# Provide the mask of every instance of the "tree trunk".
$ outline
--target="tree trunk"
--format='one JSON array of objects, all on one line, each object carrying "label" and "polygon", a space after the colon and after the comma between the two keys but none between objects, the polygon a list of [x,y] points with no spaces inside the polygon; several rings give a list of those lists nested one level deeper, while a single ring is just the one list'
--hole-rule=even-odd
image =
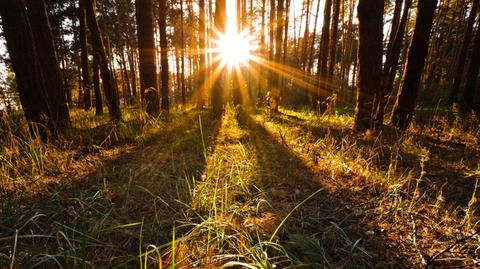
[{"label": "tree trunk", "polygon": [[360,0],[358,6],[359,32],[359,48],[358,52],[359,68],[359,75],[357,101],[354,125],[355,129],[359,130],[374,129],[375,125],[373,118],[375,105],[378,101],[381,86],[382,66],[382,56],[383,46],[382,41],[384,0]]},{"label": "tree trunk", "polygon": [[384,66],[383,70],[382,87],[382,94],[376,113],[375,118],[377,123],[383,124],[384,114],[386,107],[388,104],[392,94],[393,86],[397,71],[400,54],[402,47],[402,42],[404,38],[405,30],[408,18],[409,10],[412,4],[412,0],[406,0],[403,12],[400,23],[397,28],[394,38],[391,42],[391,44],[387,54],[387,59]]},{"label": "tree trunk", "polygon": [[114,84],[113,76],[109,69],[108,64],[109,63],[106,52],[102,36],[99,27],[98,23],[95,17],[95,12],[96,0],[79,0],[81,1],[85,1],[87,20],[88,26],[91,32],[92,36],[92,41],[95,53],[98,53],[100,60],[100,67],[101,75],[105,90],[105,93],[108,105],[110,117],[115,121],[121,120],[121,113],[118,93],[117,89]]},{"label": "tree trunk", "polygon": [[429,41],[437,0],[419,0],[417,11],[418,9],[415,27],[408,54],[408,58],[401,84],[393,110],[392,121],[392,125],[405,129],[411,121],[414,114],[414,109],[424,65],[428,52]]},{"label": "tree trunk", "polygon": [[86,27],[86,13],[84,1],[80,1],[79,8],[80,35],[79,38],[81,53],[81,64],[82,74],[83,96],[83,107],[87,112],[91,107],[91,94],[89,73],[88,62],[87,36]]},{"label": "tree trunk", "polygon": [[68,107],[66,101],[66,94],[63,86],[62,75],[59,66],[57,55],[44,0],[27,0],[27,10],[32,30],[37,57],[40,64],[48,97],[48,99],[52,120],[55,125],[55,131],[64,132],[70,127],[70,120]]},{"label": "tree trunk", "polygon": [[323,20],[324,18],[322,29],[322,33],[320,45],[319,62],[318,69],[318,73],[323,81],[327,78],[328,55],[328,51],[330,36],[330,30],[331,12],[332,0],[326,0],[325,3]]},{"label": "tree trunk", "polygon": [[[284,0],[278,0],[276,24],[276,36],[275,45],[276,43],[275,50],[275,61],[278,65],[281,63],[282,45],[283,44],[282,39],[283,35],[284,13]],[[273,86],[270,90],[271,92],[271,96],[273,103],[271,109],[276,112],[278,111],[278,107],[279,105],[281,92],[280,87],[280,81],[281,75],[277,72],[274,77],[272,82]]]},{"label": "tree trunk", "polygon": [[[266,55],[266,37],[265,30],[266,32],[266,27],[265,23],[266,23],[265,17],[266,9],[266,0],[262,0],[261,15],[261,22],[260,43],[260,49],[259,47],[260,54],[260,58],[264,58]],[[265,78],[265,74],[264,70],[260,68],[259,72],[258,89],[257,98],[259,101],[262,100],[263,91],[266,87]]]},{"label": "tree trunk", "polygon": [[475,92],[480,66],[480,23],[477,26],[476,34],[474,42],[474,46],[472,52],[470,65],[468,70],[466,82],[464,90],[463,101],[465,108],[470,109],[475,109],[477,113],[480,113],[480,92],[477,92],[475,97]]},{"label": "tree trunk", "polygon": [[316,39],[317,31],[317,24],[319,16],[320,6],[321,1],[318,1],[316,11],[315,13],[314,28],[312,35],[312,38],[310,48],[310,53],[309,58],[308,65],[305,71],[309,73],[312,71],[314,59],[314,51]]},{"label": "tree trunk", "polygon": [[151,116],[157,116],[159,112],[159,99],[156,72],[156,50],[154,40],[153,19],[152,0],[135,0],[137,28],[137,34],[139,50],[139,61],[140,81],[142,97],[143,97],[146,103],[146,112]]},{"label": "tree trunk", "polygon": [[180,25],[180,35],[181,35],[180,39],[180,43],[181,71],[180,75],[181,75],[182,84],[181,95],[182,101],[182,105],[186,106],[186,93],[185,72],[185,53],[186,47],[185,49],[184,31],[184,27],[183,0],[180,0],[180,20],[181,18]]},{"label": "tree trunk", "polygon": [[93,82],[95,97],[95,105],[96,115],[98,116],[103,114],[103,101],[101,92],[100,88],[99,65],[99,58],[98,53],[94,53],[93,56]]},{"label": "tree trunk", "polygon": [[[224,94],[224,85],[223,76],[224,68],[220,66],[220,62],[216,59],[216,55],[213,55],[214,59],[212,71],[216,74],[218,71],[219,77],[216,79],[212,88],[212,106],[213,110],[216,114],[220,114],[223,110],[224,105],[225,101]],[[221,34],[225,33],[226,21],[226,0],[216,0],[215,9],[215,17],[214,21],[215,25],[215,29]],[[215,78],[217,76],[214,74]]]},{"label": "tree trunk", "polygon": [[169,75],[168,52],[168,45],[166,29],[167,5],[166,0],[160,0],[159,11],[159,20],[160,36],[161,58],[161,82],[162,86],[161,90],[162,96],[162,101],[161,106],[163,111],[169,111]]},{"label": "tree trunk", "polygon": [[329,49],[329,58],[328,73],[327,75],[329,80],[332,80],[333,78],[334,71],[336,62],[336,57],[337,43],[339,14],[340,6],[340,0],[333,0],[335,1],[333,7],[333,16],[331,26],[331,35]]},{"label": "tree trunk", "polygon": [[461,83],[464,71],[464,67],[466,64],[466,58],[468,51],[469,46],[471,39],[474,25],[480,0],[473,0],[473,5],[469,17],[466,31],[464,37],[459,56],[457,63],[457,68],[455,74],[454,81],[451,90],[451,95],[450,93],[448,104],[449,106],[456,102],[459,90],[461,86]]},{"label": "tree trunk", "polygon": [[[276,1],[274,0],[270,0],[270,5],[269,26],[269,43],[268,56],[268,60],[271,65],[274,61],[275,55],[275,36],[276,8]],[[269,69],[267,74],[266,81],[268,86],[268,91],[271,92],[274,85],[275,75],[276,77],[275,72],[271,69]]]},{"label": "tree trunk", "polygon": [[47,136],[47,130],[54,127],[51,121],[46,92],[39,63],[36,55],[31,28],[26,13],[25,4],[23,0],[2,0],[0,3],[0,13],[2,20],[2,26],[13,69],[15,76],[20,99],[32,136],[40,135],[44,140]]},{"label": "tree trunk", "polygon": [[289,14],[290,14],[290,10],[291,0],[286,0],[286,13],[284,30],[284,34],[283,53],[283,57],[282,62],[285,66],[287,60],[288,52],[288,34],[290,17]]},{"label": "tree trunk", "polygon": [[[309,27],[310,21],[309,23],[310,15],[310,1],[312,0],[307,0],[306,4],[305,13],[305,27],[303,39],[303,47],[301,57],[301,62],[302,70],[305,71],[307,70],[307,63],[306,59],[308,52],[307,53],[308,48],[309,38]],[[315,30],[316,28],[317,22],[316,24],[315,22]],[[320,5],[320,1],[319,0],[318,5]],[[318,17],[318,15],[315,20],[316,21]]]}]

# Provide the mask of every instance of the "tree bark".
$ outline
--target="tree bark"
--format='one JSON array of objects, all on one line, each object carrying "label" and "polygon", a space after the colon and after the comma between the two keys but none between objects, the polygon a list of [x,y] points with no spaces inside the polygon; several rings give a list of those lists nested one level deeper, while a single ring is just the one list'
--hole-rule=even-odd
[{"label": "tree bark", "polygon": [[0,13],[2,20],[2,25],[7,47],[16,79],[21,104],[23,108],[32,136],[40,135],[44,140],[47,136],[48,129],[54,128],[50,116],[46,92],[40,67],[36,54],[32,33],[26,12],[25,4],[23,0],[2,0],[0,3]]},{"label": "tree bark", "polygon": [[479,73],[480,65],[480,24],[477,25],[476,33],[473,50],[470,58],[471,60],[468,71],[467,76],[463,97],[463,102],[466,109],[475,109],[476,113],[480,113],[480,93],[477,89],[476,96],[475,95],[475,91],[477,83],[477,78]]},{"label": "tree bark", "polygon": [[66,93],[63,86],[62,75],[60,69],[52,33],[44,0],[29,0],[26,2],[28,15],[30,21],[38,60],[40,64],[48,97],[48,101],[50,106],[50,111],[53,123],[55,124],[55,131],[63,133],[69,129],[70,125],[70,120],[68,106],[66,100]]},{"label": "tree bark", "polygon": [[91,107],[91,94],[89,73],[88,62],[87,36],[86,27],[86,13],[84,1],[80,1],[79,8],[80,35],[79,38],[81,53],[81,66],[82,74],[83,96],[83,106],[85,110],[89,110]]},{"label": "tree bark", "polygon": [[167,9],[168,9],[167,5],[166,0],[160,0],[159,11],[159,20],[160,36],[161,58],[161,82],[162,86],[161,90],[162,96],[162,100],[161,107],[163,111],[169,111],[169,75],[168,52],[168,45],[166,29],[167,25],[166,26]]},{"label": "tree bark", "polygon": [[143,97],[146,103],[146,112],[151,116],[157,116],[160,108],[158,91],[156,67],[156,50],[154,42],[153,15],[152,0],[135,0],[137,28],[137,34],[139,50],[139,61],[140,81],[142,97]]},{"label": "tree bark", "polygon": [[[307,66],[307,62],[306,60],[308,47],[309,39],[309,33],[310,5],[310,1],[312,0],[307,0],[306,4],[305,13],[305,27],[303,39],[303,47],[301,57],[301,62],[302,70],[306,72]],[[319,0],[318,5],[319,6],[320,5],[320,1]],[[315,22],[315,30],[316,28],[317,22],[316,24]],[[318,15],[315,20],[316,21],[318,17]],[[318,11],[318,6],[317,9]]]},{"label": "tree bark", "polygon": [[340,4],[341,0],[334,0],[333,9],[333,16],[331,26],[331,35],[329,49],[329,58],[328,73],[327,75],[329,80],[332,80],[334,72],[336,61],[337,40],[338,34],[338,27]]},{"label": "tree bark", "polygon": [[326,0],[325,3],[323,20],[324,18],[322,29],[322,33],[320,45],[318,72],[317,72],[322,80],[325,80],[327,77],[328,55],[328,51],[330,36],[330,28],[332,0]]},{"label": "tree bark", "polygon": [[206,51],[206,41],[205,37],[206,33],[205,12],[205,0],[199,0],[199,55],[200,53],[199,62],[199,77],[198,90],[197,103],[197,107],[201,109],[204,107],[206,98],[205,94],[207,78],[206,73],[207,75],[206,59],[205,55]]},{"label": "tree bark", "polygon": [[404,38],[405,31],[408,18],[409,10],[412,4],[412,0],[406,0],[403,12],[400,23],[397,28],[394,38],[391,42],[391,44],[387,54],[387,59],[384,65],[383,71],[382,86],[382,95],[376,112],[375,119],[378,124],[383,124],[384,114],[386,107],[388,104],[392,94],[393,86],[397,71],[400,54],[402,47],[402,42]]},{"label": "tree bark", "polygon": [[433,21],[435,8],[437,4],[437,0],[419,0],[417,10],[417,15],[415,27],[408,54],[407,64],[406,65],[404,74],[393,111],[392,120],[392,124],[397,127],[404,129],[408,127],[414,115],[414,109],[420,83],[421,76],[423,71],[425,60],[428,54],[429,39]]},{"label": "tree bark", "polygon": [[359,130],[374,129],[375,125],[373,118],[374,112],[381,88],[382,64],[382,56],[383,44],[382,46],[384,0],[360,0],[358,6],[359,32],[359,49],[358,51],[359,71],[358,89],[356,111],[354,125],[355,129]]},{"label": "tree bark", "polygon": [[180,58],[181,64],[181,74],[180,72],[182,82],[181,95],[182,101],[182,105],[186,105],[186,93],[185,72],[185,50],[186,50],[184,37],[184,18],[183,9],[184,11],[183,4],[183,0],[180,0],[180,20],[181,18],[180,25],[180,36],[181,34],[180,41],[180,54],[181,60]]},{"label": "tree bark", "polygon": [[99,64],[100,59],[99,58],[98,53],[94,53],[93,56],[93,82],[95,97],[95,105],[96,115],[98,116],[103,114],[103,101],[101,91],[100,89]]},{"label": "tree bark", "polygon": [[[214,113],[219,114],[223,111],[224,104],[225,104],[223,76],[224,68],[220,66],[219,60],[213,55],[214,60],[212,64],[213,68],[212,67],[213,72],[219,74],[218,78],[216,79],[212,88],[212,106]],[[225,33],[226,21],[226,0],[216,0],[215,9],[215,20],[214,18],[215,29],[221,34]],[[216,77],[216,74],[213,75]]]},{"label": "tree bark", "polygon": [[457,68],[455,74],[454,81],[451,89],[451,93],[449,97],[448,105],[451,105],[457,101],[458,93],[461,86],[462,78],[464,74],[464,67],[466,64],[466,59],[470,42],[472,35],[474,23],[477,16],[477,12],[480,0],[473,0],[473,4],[470,13],[467,26],[457,63]]},{"label": "tree bark", "polygon": [[95,52],[98,53],[100,60],[100,67],[101,75],[105,90],[105,93],[108,105],[110,117],[115,121],[121,120],[121,113],[118,92],[115,86],[112,74],[109,69],[108,65],[109,63],[106,52],[102,36],[99,27],[98,23],[95,16],[95,12],[96,0],[79,0],[81,1],[85,1],[86,12],[87,18],[87,23],[92,35],[92,41],[94,48]]}]

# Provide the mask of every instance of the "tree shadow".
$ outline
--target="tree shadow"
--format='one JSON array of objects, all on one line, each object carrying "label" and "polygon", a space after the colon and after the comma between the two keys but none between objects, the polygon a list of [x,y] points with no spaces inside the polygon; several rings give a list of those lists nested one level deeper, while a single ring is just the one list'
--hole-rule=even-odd
[{"label": "tree shadow", "polygon": [[[333,128],[327,125],[323,127],[319,126],[312,126],[309,122],[290,117],[282,112],[271,116],[271,121],[291,127],[299,127],[313,135],[314,139],[323,139],[328,136],[334,139],[336,144],[341,144],[344,139],[349,138],[355,140],[356,148],[363,149],[368,153],[363,158],[370,159],[368,149],[375,149],[376,158],[374,159],[376,167],[381,173],[387,173],[394,157],[397,171],[412,171],[414,176],[418,177],[424,172],[426,173],[419,185],[425,197],[434,200],[441,191],[447,205],[464,207],[468,205],[475,187],[475,180],[467,176],[468,171],[476,171],[480,155],[480,151],[473,147],[469,147],[463,144],[449,141],[444,141],[424,134],[402,132],[395,128],[388,126],[383,126],[379,134],[369,137],[346,128]],[[422,172],[420,153],[413,153],[403,148],[401,142],[408,138],[412,138],[411,144],[418,145],[428,151],[428,158]]]},{"label": "tree shadow", "polygon": [[[187,179],[198,178],[206,167],[205,151],[211,151],[221,124],[219,117],[208,111],[186,113],[183,118],[165,122],[168,127],[138,146],[128,149],[112,158],[106,157],[101,161],[101,166],[88,175],[65,179],[61,182],[47,186],[48,190],[33,197],[24,197],[11,207],[11,212],[1,212],[9,217],[0,219],[0,237],[11,237],[17,228],[20,235],[25,233],[38,235],[18,238],[16,264],[32,265],[38,262],[44,262],[42,266],[56,266],[56,262],[66,265],[83,264],[112,267],[118,265],[129,267],[136,266],[139,247],[147,249],[146,243],[165,244],[171,241],[171,228],[175,219],[179,217],[183,206],[177,202],[188,193]],[[0,251],[12,249],[13,240],[1,240]]]},{"label": "tree shadow", "polygon": [[[321,189],[319,193],[307,201],[291,215],[283,227],[279,236],[282,244],[286,246],[291,255],[299,258],[314,268],[318,266],[358,268],[395,268],[402,267],[398,257],[389,250],[389,239],[380,234],[370,235],[371,231],[379,231],[375,223],[366,220],[355,203],[354,194],[347,190],[335,191],[321,181],[330,180],[327,172],[316,169],[308,164],[294,153],[286,143],[282,143],[265,128],[248,114],[244,113],[239,117],[239,126],[250,132],[251,142],[254,146],[259,172],[260,181],[259,187],[264,190],[274,213],[282,219],[286,217],[291,210],[314,192]],[[308,245],[307,240],[315,239],[313,244]]]}]

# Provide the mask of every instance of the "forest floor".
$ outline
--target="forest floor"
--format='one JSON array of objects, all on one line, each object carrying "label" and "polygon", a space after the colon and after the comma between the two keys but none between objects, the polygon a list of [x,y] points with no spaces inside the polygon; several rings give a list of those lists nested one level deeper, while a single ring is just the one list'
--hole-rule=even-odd
[{"label": "forest floor", "polygon": [[106,118],[79,111],[73,112],[74,128],[71,140],[42,144],[11,128],[2,141],[0,204],[0,268],[133,268],[385,268],[475,268],[480,266],[479,203],[478,180],[480,176],[480,131],[477,119],[449,116],[434,117],[428,124],[416,124],[405,133],[388,127],[376,133],[359,133],[352,131],[352,116],[348,114],[320,115],[308,110],[281,109],[277,114],[227,107],[225,114],[218,118],[209,111],[181,110],[151,121],[134,109],[126,112],[124,123],[110,124]]}]

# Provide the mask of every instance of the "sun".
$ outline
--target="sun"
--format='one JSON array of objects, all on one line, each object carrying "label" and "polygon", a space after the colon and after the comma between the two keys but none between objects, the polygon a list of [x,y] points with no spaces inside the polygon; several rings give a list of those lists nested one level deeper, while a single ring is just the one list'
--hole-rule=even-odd
[{"label": "sun", "polygon": [[248,61],[252,58],[252,54],[255,49],[255,45],[252,45],[253,38],[244,32],[240,33],[231,32],[224,34],[220,34],[218,39],[219,40],[215,41],[217,48],[217,56],[222,66],[226,66],[230,69],[234,67],[246,66],[248,65]]}]

